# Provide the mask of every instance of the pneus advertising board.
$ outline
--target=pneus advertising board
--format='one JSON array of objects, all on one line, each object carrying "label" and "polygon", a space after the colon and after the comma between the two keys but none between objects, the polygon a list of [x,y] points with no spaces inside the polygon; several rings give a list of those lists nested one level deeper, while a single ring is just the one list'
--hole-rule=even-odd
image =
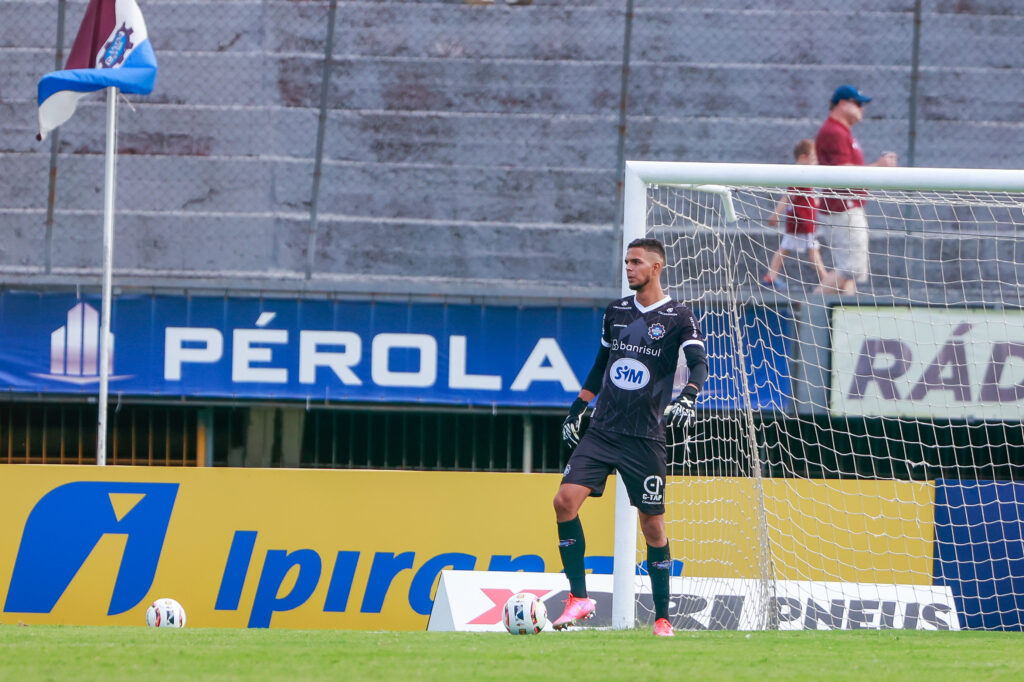
[{"label": "pneus advertising board", "polygon": [[[441,570],[560,571],[554,517],[549,503],[560,481],[558,474],[513,474],[243,469],[177,469],[0,464],[0,624],[145,625],[145,608],[156,598],[172,597],[186,608],[188,627],[419,630],[425,628]],[[614,495],[588,503],[588,554],[601,565],[611,565]],[[535,500],[518,506],[512,520],[495,499]]]},{"label": "pneus advertising board", "polygon": [[[689,630],[753,630],[762,628],[769,610],[777,616],[779,630],[852,630],[861,629],[960,630],[955,600],[949,587],[925,585],[894,585],[778,580],[769,596],[760,581],[749,579],[672,577],[670,583],[669,619],[675,628]],[[557,617],[568,594],[563,574],[445,571],[444,570],[427,629],[435,631],[503,632],[501,605],[516,592],[534,593],[545,605],[549,619]],[[613,576],[599,574],[588,581],[588,595],[597,601],[597,610],[586,626],[611,627],[612,621]],[[648,582],[638,584],[637,623],[649,626],[653,620],[653,601]],[[544,629],[554,630],[549,622]]]},{"label": "pneus advertising board", "polygon": [[960,419],[1001,419],[1020,420],[1024,410],[1024,310],[944,309],[920,307],[837,307],[832,310],[832,377],[829,408],[835,416],[895,416]]}]

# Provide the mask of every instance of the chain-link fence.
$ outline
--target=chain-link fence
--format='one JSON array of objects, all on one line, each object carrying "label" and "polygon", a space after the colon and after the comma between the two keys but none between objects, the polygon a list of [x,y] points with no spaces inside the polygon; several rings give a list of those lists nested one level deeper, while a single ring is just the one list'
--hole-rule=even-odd
[{"label": "chain-link fence", "polygon": [[[827,114],[828,96],[839,83],[850,82],[875,98],[856,132],[870,160],[885,150],[896,150],[905,166],[1020,167],[1024,152],[1021,117],[1024,106],[1024,8],[1010,0],[780,0],[769,4],[735,0],[536,0],[529,2],[266,0],[141,0],[160,69],[154,94],[120,107],[115,275],[122,286],[274,291],[602,298],[616,290],[620,176],[623,158],[786,163],[795,140],[813,135]],[[50,144],[35,143],[35,86],[40,76],[64,62],[84,12],[86,0],[0,0],[0,156],[5,172],[0,191],[0,275],[7,284],[96,285],[100,261],[105,106],[102,96],[87,98]]]}]

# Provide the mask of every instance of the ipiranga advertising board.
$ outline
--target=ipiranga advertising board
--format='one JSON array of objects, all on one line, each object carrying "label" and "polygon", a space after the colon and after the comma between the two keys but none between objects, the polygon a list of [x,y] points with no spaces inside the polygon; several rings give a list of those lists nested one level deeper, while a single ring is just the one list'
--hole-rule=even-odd
[{"label": "ipiranga advertising board", "polygon": [[829,407],[835,416],[896,416],[963,419],[1019,419],[1024,410],[1024,312],[1017,310],[995,310],[910,307],[836,307],[832,313],[832,378]]},{"label": "ipiranga advertising board", "polygon": [[[517,474],[114,467],[2,465],[0,475],[0,623],[144,625],[146,606],[155,598],[173,597],[186,608],[189,627],[255,627],[420,630],[425,627],[438,575],[442,569],[554,571],[560,569],[552,500],[560,477],[554,474]],[[588,554],[612,555],[613,495],[587,503]]]},{"label": "ipiranga advertising board", "polygon": [[[185,606],[190,627],[257,627],[416,630],[425,628],[442,570],[556,573],[561,570],[552,504],[559,474],[384,471],[0,465],[0,623],[143,625],[146,606],[156,598],[172,597]],[[779,578],[880,584],[900,575],[900,581],[931,585],[933,489],[929,483],[882,481],[763,481],[766,515]],[[669,477],[674,550],[682,576],[739,579],[756,578],[756,529],[752,527],[753,480],[739,478]],[[581,514],[587,537],[586,565],[595,581],[611,570],[614,495],[611,487],[605,497],[588,500]]]}]

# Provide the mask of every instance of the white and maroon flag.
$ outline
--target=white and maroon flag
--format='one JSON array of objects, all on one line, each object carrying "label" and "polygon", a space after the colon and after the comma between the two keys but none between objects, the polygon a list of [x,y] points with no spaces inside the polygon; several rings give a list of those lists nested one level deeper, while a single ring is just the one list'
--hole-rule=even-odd
[{"label": "white and maroon flag", "polygon": [[157,71],[157,63],[142,14],[135,0],[90,0],[64,70],[49,73],[40,80],[38,87],[38,104],[40,131],[37,139],[44,140],[48,133],[68,120],[73,115],[79,99],[88,93],[114,86],[125,93],[147,95],[153,90]]}]

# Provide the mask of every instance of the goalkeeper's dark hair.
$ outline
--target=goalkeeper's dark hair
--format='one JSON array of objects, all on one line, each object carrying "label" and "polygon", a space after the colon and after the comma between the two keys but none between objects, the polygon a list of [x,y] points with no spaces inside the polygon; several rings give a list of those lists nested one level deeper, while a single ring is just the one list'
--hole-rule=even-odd
[{"label": "goalkeeper's dark hair", "polygon": [[663,244],[658,239],[650,238],[638,238],[630,242],[627,246],[627,250],[631,248],[642,248],[650,252],[656,253],[660,258],[663,265],[667,262],[665,249]]}]

